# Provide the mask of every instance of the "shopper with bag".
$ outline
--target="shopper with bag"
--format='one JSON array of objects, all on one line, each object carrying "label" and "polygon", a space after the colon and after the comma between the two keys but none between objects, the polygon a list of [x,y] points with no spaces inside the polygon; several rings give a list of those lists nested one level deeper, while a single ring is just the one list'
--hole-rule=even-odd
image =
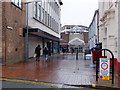
[{"label": "shopper with bag", "polygon": [[39,44],[35,49],[35,56],[36,54],[35,58],[36,56],[36,61],[39,61],[40,57],[41,48]]}]

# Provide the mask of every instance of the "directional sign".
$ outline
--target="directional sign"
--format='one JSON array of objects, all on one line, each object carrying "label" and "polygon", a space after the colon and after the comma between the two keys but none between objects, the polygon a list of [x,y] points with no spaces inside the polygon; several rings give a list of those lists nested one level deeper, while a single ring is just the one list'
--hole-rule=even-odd
[{"label": "directional sign", "polygon": [[100,68],[99,66],[100,71],[99,78],[102,79],[106,80],[110,80],[110,59],[108,58],[100,58],[100,63],[99,64]]}]

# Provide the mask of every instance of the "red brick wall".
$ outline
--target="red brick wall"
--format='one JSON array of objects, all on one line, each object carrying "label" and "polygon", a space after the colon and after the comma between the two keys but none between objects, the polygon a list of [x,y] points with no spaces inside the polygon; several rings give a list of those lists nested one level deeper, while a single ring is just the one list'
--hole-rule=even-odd
[{"label": "red brick wall", "polygon": [[[3,2],[2,8],[3,10],[2,14],[3,18],[2,17],[3,23],[2,21],[3,27],[2,25],[3,34],[2,32],[3,36],[3,42],[2,40],[3,48],[3,60],[4,64],[11,64],[24,60],[25,56],[25,38],[19,35],[19,28],[25,28],[25,4],[23,4],[23,7],[21,9],[12,4],[13,3],[7,2]],[[13,28],[12,30],[8,29],[7,30],[7,26],[9,26]]]},{"label": "red brick wall", "polygon": [[2,57],[2,3],[0,1],[0,60]]}]

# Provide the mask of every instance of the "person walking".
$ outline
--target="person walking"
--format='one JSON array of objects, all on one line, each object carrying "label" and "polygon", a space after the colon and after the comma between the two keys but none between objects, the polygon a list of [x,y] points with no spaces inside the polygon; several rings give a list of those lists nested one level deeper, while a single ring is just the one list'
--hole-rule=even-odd
[{"label": "person walking", "polygon": [[46,46],[43,50],[43,54],[47,62],[48,58],[49,51],[47,47]]},{"label": "person walking", "polygon": [[65,52],[65,48],[62,48],[63,55]]},{"label": "person walking", "polygon": [[74,52],[74,50],[72,46],[71,48],[71,54],[75,53]]},{"label": "person walking", "polygon": [[36,59],[36,61],[39,61],[40,58],[41,48],[39,44],[35,49]]}]

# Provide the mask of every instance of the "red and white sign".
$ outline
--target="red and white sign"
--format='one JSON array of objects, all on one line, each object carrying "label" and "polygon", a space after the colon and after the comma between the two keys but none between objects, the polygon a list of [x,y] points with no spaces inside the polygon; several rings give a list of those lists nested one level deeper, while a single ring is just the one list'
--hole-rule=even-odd
[{"label": "red and white sign", "polygon": [[101,65],[101,68],[104,70],[108,69],[108,64],[105,62],[104,61]]},{"label": "red and white sign", "polygon": [[110,79],[110,59],[108,58],[100,58],[100,63],[99,64],[100,68],[99,66],[100,71],[99,75],[100,77],[98,78],[108,80]]}]

